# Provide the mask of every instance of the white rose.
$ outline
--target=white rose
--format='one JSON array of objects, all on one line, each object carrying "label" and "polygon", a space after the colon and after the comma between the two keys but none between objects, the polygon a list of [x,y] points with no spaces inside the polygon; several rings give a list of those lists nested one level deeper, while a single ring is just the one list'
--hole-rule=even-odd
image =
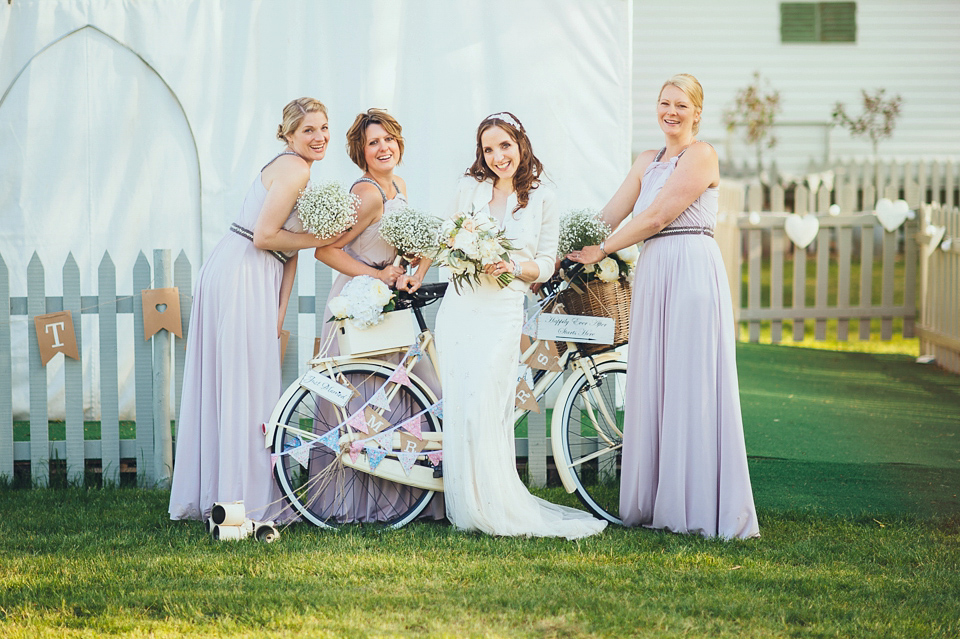
[{"label": "white rose", "polygon": [[454,238],[453,249],[463,251],[467,256],[475,259],[478,257],[477,246],[477,242],[478,238],[476,233],[461,229]]},{"label": "white rose", "polygon": [[614,259],[607,257],[600,261],[597,266],[599,270],[598,277],[602,282],[612,282],[618,279],[619,275],[619,268],[617,263]]},{"label": "white rose", "polygon": [[392,296],[392,292],[388,285],[380,280],[375,279],[371,284],[370,293],[377,307],[381,308],[387,304],[388,304]]},{"label": "white rose", "polygon": [[636,245],[631,245],[616,252],[617,256],[630,265],[634,265],[639,255],[639,250]]},{"label": "white rose", "polygon": [[329,301],[328,306],[331,313],[336,319],[341,320],[349,316],[348,309],[348,300],[342,296],[336,296]]},{"label": "white rose", "polygon": [[498,242],[491,238],[480,240],[479,245],[479,252],[482,263],[487,264],[499,261],[501,253],[501,249]]}]

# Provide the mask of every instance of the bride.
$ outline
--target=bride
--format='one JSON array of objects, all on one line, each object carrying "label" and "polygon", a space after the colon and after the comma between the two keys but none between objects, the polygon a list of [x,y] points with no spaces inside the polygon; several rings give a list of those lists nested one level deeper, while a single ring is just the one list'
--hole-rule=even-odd
[{"label": "bride", "polygon": [[[458,185],[458,212],[474,211],[487,214],[498,222],[516,249],[510,252],[510,259],[487,267],[478,285],[461,287],[459,293],[449,286],[436,320],[436,335],[444,400],[444,494],[448,519],[459,529],[481,531],[492,535],[581,538],[600,532],[607,524],[579,510],[552,504],[531,495],[516,473],[513,417],[525,293],[531,283],[546,281],[554,271],[559,225],[552,192],[539,182],[542,167],[521,124],[514,115],[504,111],[485,118],[478,127],[476,159]],[[397,287],[415,291],[420,282],[401,275]],[[503,289],[497,283],[495,277],[511,272],[516,278]]]}]

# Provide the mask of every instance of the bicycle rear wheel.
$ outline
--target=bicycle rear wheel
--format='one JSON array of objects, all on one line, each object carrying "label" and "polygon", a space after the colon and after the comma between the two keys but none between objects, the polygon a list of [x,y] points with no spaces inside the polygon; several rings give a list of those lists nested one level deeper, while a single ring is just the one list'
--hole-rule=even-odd
[{"label": "bicycle rear wheel", "polygon": [[555,450],[555,462],[562,473],[565,469],[581,502],[597,516],[620,525],[619,511],[623,418],[623,409],[626,390],[626,363],[618,360],[604,362],[591,369],[589,374],[579,374],[562,403],[558,433],[556,419],[552,436],[559,437],[560,451]]},{"label": "bicycle rear wheel", "polygon": [[[275,476],[282,491],[291,505],[302,518],[318,526],[332,528],[353,523],[369,524],[391,528],[401,527],[416,518],[428,504],[434,491],[401,483],[406,477],[394,472],[401,481],[375,476],[351,466],[347,450],[350,438],[368,437],[346,428],[340,428],[342,451],[338,453],[319,443],[310,448],[306,468],[290,454],[280,454],[323,435],[344,422],[349,415],[360,409],[387,380],[396,367],[388,363],[360,362],[339,366],[340,383],[348,382],[360,393],[341,408],[306,388],[298,387],[286,393],[274,412],[271,422],[277,424],[271,450],[276,455]],[[414,382],[409,386],[399,386],[383,417],[394,426],[423,411],[432,404],[430,396]],[[430,413],[423,413],[421,421],[422,433],[440,433],[440,421]],[[395,453],[382,461],[377,474],[400,468]],[[433,471],[424,458],[415,461],[414,473],[432,476]],[[365,467],[366,452],[360,451],[357,463]]]}]

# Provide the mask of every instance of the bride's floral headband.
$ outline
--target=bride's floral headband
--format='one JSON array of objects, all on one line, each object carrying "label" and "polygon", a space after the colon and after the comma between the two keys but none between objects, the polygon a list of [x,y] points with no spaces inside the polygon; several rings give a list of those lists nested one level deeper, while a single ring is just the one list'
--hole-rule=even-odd
[{"label": "bride's floral headband", "polygon": [[497,119],[501,120],[510,124],[522,132],[524,130],[521,124],[510,114],[506,112],[500,112],[488,116],[484,119],[485,121],[490,120]]}]

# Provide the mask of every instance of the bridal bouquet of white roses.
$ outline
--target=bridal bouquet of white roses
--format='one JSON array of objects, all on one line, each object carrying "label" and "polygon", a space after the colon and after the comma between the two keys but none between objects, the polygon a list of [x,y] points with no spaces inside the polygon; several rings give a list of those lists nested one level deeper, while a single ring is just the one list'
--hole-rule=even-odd
[{"label": "bridal bouquet of white roses", "polygon": [[[611,234],[611,228],[602,219],[599,211],[592,209],[580,209],[567,212],[561,216],[558,249],[558,255],[564,256],[573,251],[579,250],[586,246],[598,245]],[[631,246],[609,255],[598,263],[587,265],[575,279],[582,282],[598,279],[604,282],[611,282],[629,275],[635,263],[639,253],[635,245]]]},{"label": "bridal bouquet of white roses", "polygon": [[356,211],[360,203],[360,199],[346,190],[341,184],[335,181],[328,181],[315,185],[311,184],[301,191],[296,204],[297,213],[304,229],[321,239],[330,238],[350,228],[356,223],[357,217]]},{"label": "bridal bouquet of white roses", "polygon": [[[475,212],[458,214],[440,224],[438,234],[439,246],[433,258],[439,265],[448,267],[453,273],[452,279],[455,289],[459,292],[464,282],[472,287],[479,282],[484,267],[509,258],[508,251],[516,249],[493,219],[486,215]],[[507,286],[514,278],[513,273],[503,273],[496,279],[501,288]]]},{"label": "bridal bouquet of white roses", "polygon": [[424,257],[435,253],[437,249],[437,236],[440,220],[433,216],[409,207],[404,207],[399,209],[386,212],[382,216],[379,229],[379,234],[385,241],[396,249],[399,255],[411,257]]},{"label": "bridal bouquet of white roses", "polygon": [[331,320],[344,320],[349,319],[355,327],[362,329],[379,324],[383,319],[383,313],[394,310],[396,303],[396,291],[391,290],[388,285],[373,277],[365,275],[361,275],[353,278],[347,282],[339,295],[331,299],[328,304],[332,314]]}]

